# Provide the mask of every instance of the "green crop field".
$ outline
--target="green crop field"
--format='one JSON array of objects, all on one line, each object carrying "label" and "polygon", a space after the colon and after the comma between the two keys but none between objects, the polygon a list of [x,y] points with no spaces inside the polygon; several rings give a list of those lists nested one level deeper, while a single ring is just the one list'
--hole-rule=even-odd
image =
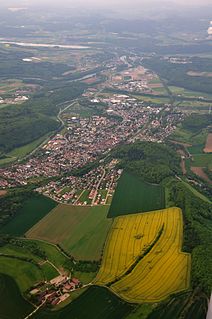
[{"label": "green crop field", "polygon": [[65,307],[57,311],[41,310],[31,318],[38,319],[92,319],[121,319],[126,317],[126,315],[130,313],[133,308],[133,306],[125,302],[110,292],[106,288],[102,288],[94,286],[84,292],[81,296]]},{"label": "green crop field", "polygon": [[125,318],[128,319],[145,319],[149,317],[147,316],[151,313],[153,308],[152,304],[143,304],[138,306]]},{"label": "green crop field", "polygon": [[12,256],[28,258],[32,259],[37,263],[39,263],[42,259],[39,257],[30,252],[30,250],[25,247],[20,247],[15,245],[7,244],[7,245],[0,247],[0,253],[5,254]]},{"label": "green crop field", "polygon": [[0,229],[0,233],[2,233],[19,236],[23,235],[23,234],[41,219],[47,214],[56,206],[56,202],[50,199],[43,196],[34,196],[36,197],[32,197],[24,202],[23,207],[19,210],[14,218],[8,223]]},{"label": "green crop field", "polygon": [[188,183],[184,181],[181,181],[183,185],[187,187],[195,196],[203,200],[204,201],[211,203],[211,201],[205,196],[201,193],[199,192],[193,187]]},{"label": "green crop field", "polygon": [[203,151],[205,144],[200,144],[198,145],[194,145],[192,146],[187,148],[190,154],[199,154],[203,153]]},{"label": "green crop field", "polygon": [[20,291],[15,281],[9,276],[2,274],[0,274],[0,318],[3,319],[21,319],[33,311],[33,306],[26,301],[21,295]]},{"label": "green crop field", "polygon": [[155,97],[154,95],[150,96],[140,95],[135,95],[135,94],[132,96],[139,100],[150,103],[157,104],[162,104],[169,103],[170,101],[170,99],[165,97]]},{"label": "green crop field", "polygon": [[125,172],[122,175],[119,181],[109,210],[108,217],[114,217],[127,214],[131,214],[141,212],[145,212],[165,208],[165,199],[164,188],[160,185],[155,185],[147,183],[130,174]]},{"label": "green crop field", "polygon": [[98,260],[101,256],[103,246],[109,229],[111,224],[111,221],[107,219],[108,206],[99,206],[87,207],[67,205],[62,204],[55,207],[52,211],[29,230],[26,234],[28,238],[45,240],[56,244],[60,244],[64,249],[72,254],[76,259],[93,260]]},{"label": "green crop field", "polygon": [[38,282],[44,279],[42,271],[35,265],[29,262],[24,261],[13,258],[11,258],[0,256],[0,273],[2,273],[10,276],[14,278],[19,287],[22,292],[25,291],[33,285]]},{"label": "green crop field", "polygon": [[26,242],[33,243],[34,243],[44,251],[46,255],[48,260],[53,263],[56,267],[60,269],[62,266],[62,268],[66,268],[65,264],[69,259],[62,254],[57,247],[50,243],[44,242],[45,241],[33,240],[28,240],[27,238]]},{"label": "green crop field", "polygon": [[208,167],[208,165],[211,169],[212,167],[212,154],[195,154],[197,155],[193,155],[193,159],[194,159],[192,162],[192,166],[199,167]]},{"label": "green crop field", "polygon": [[48,281],[58,276],[59,274],[56,270],[56,269],[51,266],[47,261],[46,263],[42,264],[41,268],[44,274],[45,279]]},{"label": "green crop field", "polygon": [[180,128],[182,127],[177,127],[173,134],[170,136],[171,138],[172,139],[180,142],[189,143],[193,145],[198,145],[205,144],[206,139],[208,134],[207,130],[203,129],[203,130],[196,134],[193,133],[187,130]]},{"label": "green crop field", "polygon": [[169,88],[172,92],[173,93],[177,95],[181,95],[187,97],[192,97],[196,98],[203,97],[206,99],[212,99],[212,95],[211,94],[207,94],[203,92],[198,92],[184,89],[184,88],[173,86],[169,86]]}]

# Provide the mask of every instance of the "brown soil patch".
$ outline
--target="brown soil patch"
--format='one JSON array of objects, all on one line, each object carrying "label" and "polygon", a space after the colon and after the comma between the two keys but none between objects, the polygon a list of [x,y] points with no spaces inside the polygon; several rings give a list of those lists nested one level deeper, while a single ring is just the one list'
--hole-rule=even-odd
[{"label": "brown soil patch", "polygon": [[196,174],[196,175],[200,177],[209,183],[212,184],[212,182],[207,175],[203,170],[203,168],[199,167],[191,167],[192,172]]},{"label": "brown soil patch", "polygon": [[152,83],[154,84],[149,84],[149,87],[152,88],[159,88],[163,87],[162,83]]},{"label": "brown soil patch", "polygon": [[84,83],[88,84],[92,84],[96,82],[97,80],[97,78],[95,77],[94,77],[81,81]]},{"label": "brown soil patch", "polygon": [[[181,157],[181,161],[180,165],[182,170],[183,175],[186,175],[187,171],[186,170],[185,160]],[[178,152],[177,153],[182,156],[186,156],[185,152],[181,149],[176,151]]]},{"label": "brown soil patch", "polygon": [[181,159],[181,164],[180,164],[182,171],[183,175],[186,175],[187,171],[186,170],[185,160],[183,159]]},{"label": "brown soil patch", "polygon": [[5,190],[0,190],[0,197],[3,196],[5,196],[7,193],[7,191]]},{"label": "brown soil patch", "polygon": [[204,150],[205,153],[211,153],[212,151],[212,133],[209,133],[207,137],[207,138]]}]

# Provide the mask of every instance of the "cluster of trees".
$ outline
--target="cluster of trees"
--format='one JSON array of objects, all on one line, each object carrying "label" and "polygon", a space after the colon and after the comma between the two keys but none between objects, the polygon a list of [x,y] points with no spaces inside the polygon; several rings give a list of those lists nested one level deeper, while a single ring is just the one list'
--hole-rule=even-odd
[{"label": "cluster of trees", "polygon": [[34,242],[30,242],[23,240],[21,240],[16,238],[12,238],[8,240],[8,243],[15,246],[21,247],[32,253],[32,254],[37,256],[43,259],[47,259],[47,256],[44,250],[43,250]]},{"label": "cluster of trees", "polygon": [[186,130],[190,131],[193,133],[197,133],[212,123],[212,114],[191,114],[190,116],[185,119],[182,123],[182,128]]},{"label": "cluster of trees", "polygon": [[74,267],[74,270],[77,271],[90,273],[91,272],[97,272],[100,266],[100,262],[98,261],[85,261],[81,260],[83,261],[77,261]]},{"label": "cluster of trees", "polygon": [[180,174],[180,160],[174,149],[169,146],[157,143],[149,142],[137,142],[133,144],[128,144],[122,145],[113,150],[111,154],[114,158],[120,159],[118,166],[129,171],[138,176],[151,183],[159,183],[167,177],[172,176],[176,174]]},{"label": "cluster of trees", "polygon": [[56,116],[60,108],[59,104],[73,99],[81,95],[86,85],[83,84],[72,83],[63,87],[50,92],[44,89],[33,96],[33,98],[22,105],[18,106],[12,106],[0,110],[0,152],[7,152],[16,147],[22,146],[35,140],[49,132],[56,130],[60,127],[60,123],[57,121]]},{"label": "cluster of trees", "polygon": [[58,244],[57,245],[58,247],[68,258],[64,265],[65,267],[72,270],[72,271],[87,272],[87,273],[92,272],[97,272],[100,266],[100,261],[96,261],[80,260],[75,260],[75,259],[71,254],[66,251]]},{"label": "cluster of trees", "polygon": [[144,63],[146,67],[155,71],[162,78],[167,80],[167,84],[176,86],[183,87],[190,90],[208,93],[210,94],[212,90],[212,85],[210,77],[197,76],[190,76],[187,74],[190,70],[197,72],[212,72],[212,59],[201,58],[195,57],[191,59],[192,63],[184,64],[177,64],[171,63],[166,60],[160,59],[156,56],[152,58],[144,60]]},{"label": "cluster of trees", "polygon": [[[30,100],[21,105],[12,105],[6,108],[0,109],[0,152],[6,153],[15,148],[29,143],[39,138],[49,132],[59,129],[60,124],[56,117],[61,107],[61,104],[76,98],[82,94],[87,84],[82,83],[70,82],[70,79],[63,76],[64,72],[75,68],[67,64],[46,62],[34,63],[27,63],[21,60],[26,57],[29,55],[24,51],[0,49],[0,79],[19,79],[26,83],[33,83],[41,85],[39,91],[32,96]],[[75,74],[76,78],[81,76],[81,74]]]},{"label": "cluster of trees", "polygon": [[13,79],[26,78],[41,78],[44,80],[48,80],[55,76],[59,76],[63,73],[70,70],[70,66],[62,63],[41,62],[39,63],[26,63],[21,59],[28,57],[28,53],[23,51],[21,52],[18,50],[9,50],[1,49],[0,54],[0,78],[4,79],[5,78]]},{"label": "cluster of trees", "polygon": [[210,203],[203,200],[196,196],[182,184],[182,182],[173,181],[169,186],[170,190],[170,199],[173,203],[175,205],[181,208],[183,212],[184,222],[184,242],[183,246],[184,250],[192,253],[192,283],[193,287],[200,287],[203,291],[209,295],[211,291],[212,279],[211,269],[212,261],[211,236],[212,236],[212,208]]}]

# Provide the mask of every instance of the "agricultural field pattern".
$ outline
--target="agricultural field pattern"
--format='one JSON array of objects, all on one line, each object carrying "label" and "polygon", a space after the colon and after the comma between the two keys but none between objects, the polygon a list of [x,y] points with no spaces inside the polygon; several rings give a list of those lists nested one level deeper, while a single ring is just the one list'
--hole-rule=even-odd
[{"label": "agricultural field pattern", "polygon": [[212,4],[210,0],[193,1],[117,0],[105,1],[77,0],[9,0],[0,2],[0,319],[210,319],[212,279],[212,22]]},{"label": "agricultural field pattern", "polygon": [[95,282],[101,285],[106,285],[126,300],[130,302],[157,302],[172,294],[188,288],[190,280],[190,255],[181,252],[182,244],[182,234],[183,230],[182,213],[180,209],[176,208],[170,208],[164,210],[138,214],[115,218],[110,232],[108,236],[101,267]]}]

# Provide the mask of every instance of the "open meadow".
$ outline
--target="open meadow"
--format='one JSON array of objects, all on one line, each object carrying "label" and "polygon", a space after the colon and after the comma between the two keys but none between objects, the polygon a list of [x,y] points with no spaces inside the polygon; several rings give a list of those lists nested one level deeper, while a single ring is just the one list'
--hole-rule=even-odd
[{"label": "open meadow", "polygon": [[193,157],[192,166],[199,167],[210,167],[208,168],[212,169],[212,154],[195,154]]},{"label": "open meadow", "polygon": [[171,294],[187,289],[190,283],[190,255],[181,252],[183,233],[183,226],[182,211],[178,208],[169,208],[163,210],[121,217],[115,219],[108,237],[105,248],[101,268],[96,278],[95,283],[99,285],[107,285],[122,298],[130,302],[140,303],[145,302],[158,302],[166,298]]},{"label": "open meadow", "polygon": [[24,292],[35,284],[45,279],[43,273],[39,267],[33,263],[18,259],[0,256],[0,273],[1,273],[5,274],[14,278],[21,292]]},{"label": "open meadow", "polygon": [[[16,244],[8,244],[0,248],[0,273],[6,274],[13,277],[18,285],[21,291],[25,291],[29,288],[34,284],[42,280],[49,280],[55,277],[59,274],[57,270],[48,262],[53,260],[47,255],[45,250],[42,250],[45,256],[41,257],[37,255],[42,251],[36,246],[33,247],[32,244],[27,241],[23,241],[23,246],[19,246]],[[67,259],[62,254],[58,252],[66,261]],[[62,265],[60,265],[60,269],[63,270]],[[21,241],[18,242],[21,243]]]},{"label": "open meadow", "polygon": [[139,212],[145,212],[165,208],[165,201],[164,188],[160,185],[150,184],[143,181],[137,177],[131,174],[124,172],[119,180],[115,193],[113,197],[111,205],[109,210],[108,217],[114,217],[127,214],[131,214]]},{"label": "open meadow", "polygon": [[27,238],[45,240],[53,243],[58,244],[62,247],[77,259],[90,260],[99,260],[101,256],[104,243],[108,232],[112,222],[111,220],[107,219],[108,206],[101,206],[87,207],[67,205],[62,204],[55,207],[52,211],[29,230],[26,234]]}]

